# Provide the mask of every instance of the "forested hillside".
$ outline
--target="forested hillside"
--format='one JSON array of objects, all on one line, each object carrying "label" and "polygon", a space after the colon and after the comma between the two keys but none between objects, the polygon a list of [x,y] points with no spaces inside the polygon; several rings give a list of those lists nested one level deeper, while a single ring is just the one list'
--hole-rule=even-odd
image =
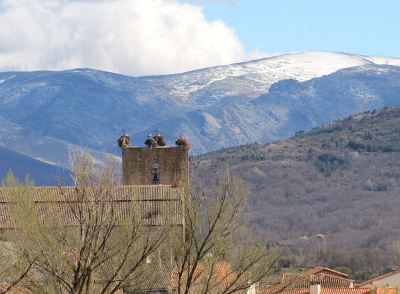
[{"label": "forested hillside", "polygon": [[359,279],[393,266],[399,266],[400,242],[400,108],[388,108],[378,111],[373,111],[351,116],[344,120],[334,122],[306,133],[298,132],[293,138],[265,145],[255,144],[226,149],[194,158],[194,170],[198,177],[200,185],[216,179],[215,175],[228,168],[248,182],[251,188],[249,216],[256,233],[260,234],[269,242],[286,246],[298,256],[294,258],[288,257],[287,263],[323,263],[330,266],[347,266],[351,268],[355,277]]}]

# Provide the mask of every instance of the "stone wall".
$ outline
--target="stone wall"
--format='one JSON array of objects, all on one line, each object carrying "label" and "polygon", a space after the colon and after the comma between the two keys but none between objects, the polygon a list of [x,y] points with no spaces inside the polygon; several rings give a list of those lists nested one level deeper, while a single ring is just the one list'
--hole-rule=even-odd
[{"label": "stone wall", "polygon": [[159,177],[161,185],[186,185],[188,179],[189,163],[188,147],[162,147],[150,148],[146,147],[142,148],[132,147],[122,148],[122,165],[123,185],[153,185],[153,163],[159,163]]}]

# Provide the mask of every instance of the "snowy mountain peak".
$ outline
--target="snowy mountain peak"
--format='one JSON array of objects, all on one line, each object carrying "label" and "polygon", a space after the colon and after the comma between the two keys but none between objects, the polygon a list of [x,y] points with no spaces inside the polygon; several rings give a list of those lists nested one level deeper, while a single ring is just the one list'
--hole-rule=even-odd
[{"label": "snowy mountain peak", "polygon": [[400,66],[400,58],[393,57],[377,56],[369,56],[365,58],[376,64],[385,65],[387,65]]},{"label": "snowy mountain peak", "polygon": [[[288,54],[277,56],[246,62],[228,65],[213,67],[170,76],[158,77],[157,79],[164,79],[170,87],[170,94],[181,99],[180,103],[188,103],[193,102],[198,106],[209,104],[204,102],[214,102],[226,96],[236,96],[241,95],[245,92],[249,98],[254,98],[268,91],[269,87],[274,83],[280,80],[287,79],[294,79],[303,81],[329,74],[341,69],[374,63],[363,56],[343,53],[331,52],[307,52],[305,53]],[[202,100],[196,99],[197,93],[204,93],[205,89],[217,87],[223,91],[211,93],[211,96],[206,101]],[[237,79],[238,84],[232,89],[225,86],[231,79]]]}]

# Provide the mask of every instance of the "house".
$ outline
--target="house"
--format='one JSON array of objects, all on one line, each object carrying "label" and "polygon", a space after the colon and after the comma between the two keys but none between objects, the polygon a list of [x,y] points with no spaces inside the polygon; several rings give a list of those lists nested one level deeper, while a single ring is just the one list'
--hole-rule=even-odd
[{"label": "house", "polygon": [[[240,277],[238,273],[233,270],[231,264],[225,261],[218,261],[208,265],[203,262],[197,265],[197,267],[194,272],[194,278],[192,282],[191,293],[204,293],[205,287],[209,287],[209,291],[206,293],[220,293],[225,291],[230,288],[228,293],[243,294],[258,294],[256,284],[251,284],[250,279],[250,274],[246,272]],[[171,289],[174,293],[177,292],[178,286],[178,271],[173,271],[171,275]],[[244,278],[248,283],[248,289],[234,289],[233,286],[236,280],[241,278]],[[185,281],[189,272],[187,271],[182,274],[182,280]],[[212,266],[211,272],[206,268]]]},{"label": "house", "polygon": [[315,267],[305,272],[304,275],[309,276],[326,276],[340,278],[344,279],[348,279],[349,277],[347,274],[331,269],[324,267]]},{"label": "house", "polygon": [[[270,289],[260,289],[260,294],[374,294],[370,288],[324,288],[317,284],[316,285],[312,285],[308,288],[297,288],[281,290],[275,289],[276,290]],[[394,293],[387,293],[390,294],[396,294]]]},{"label": "house", "polygon": [[316,267],[304,272],[296,273],[283,273],[280,284],[272,288],[268,288],[260,289],[260,293],[271,294],[275,293],[292,294],[315,294],[346,293],[362,294],[366,293],[370,294],[370,289],[359,288],[357,289],[353,288],[353,282],[347,274],[324,267]]},{"label": "house", "polygon": [[372,278],[361,283],[356,286],[358,287],[395,287],[400,288],[400,269],[396,269],[388,273]]},{"label": "house", "polygon": [[287,288],[306,289],[315,284],[319,284],[324,288],[353,288],[353,282],[347,274],[324,267],[315,267],[304,272],[296,273],[283,273],[281,280],[281,288]]},{"label": "house", "polygon": [[389,286],[382,284],[371,285],[372,279],[360,284],[356,287],[354,287],[353,282],[347,274],[324,267],[316,267],[301,273],[283,273],[280,285],[272,288],[260,288],[260,294],[310,294],[397,294],[397,289],[390,285]]}]

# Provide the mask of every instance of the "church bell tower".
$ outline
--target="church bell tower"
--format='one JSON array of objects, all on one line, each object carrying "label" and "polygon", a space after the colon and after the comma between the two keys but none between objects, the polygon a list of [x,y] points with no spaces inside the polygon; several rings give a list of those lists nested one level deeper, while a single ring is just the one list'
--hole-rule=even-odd
[{"label": "church bell tower", "polygon": [[145,142],[145,146],[141,147],[131,146],[131,138],[126,134],[122,135],[117,141],[119,146],[122,150],[122,185],[159,185],[184,186],[188,184],[189,176],[189,155],[190,145],[187,139],[182,137],[175,142],[175,146],[168,146],[164,136],[158,133],[155,135],[150,135]]}]

